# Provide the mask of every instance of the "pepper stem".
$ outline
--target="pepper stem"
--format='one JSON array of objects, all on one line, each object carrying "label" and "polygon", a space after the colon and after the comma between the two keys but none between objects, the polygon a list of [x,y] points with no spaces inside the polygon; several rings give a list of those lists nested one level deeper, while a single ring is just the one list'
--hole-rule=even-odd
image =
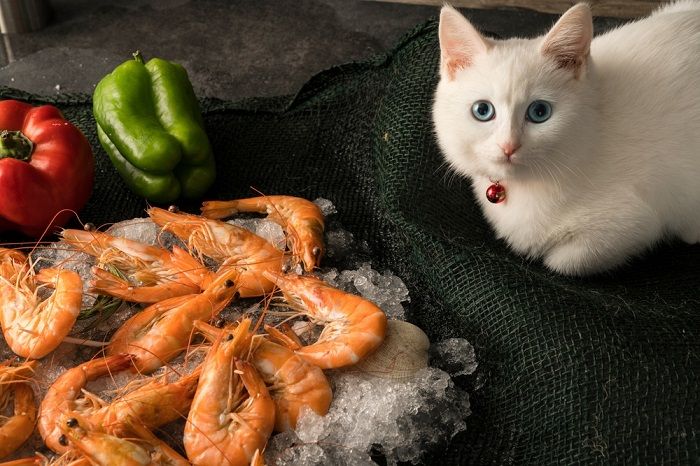
[{"label": "pepper stem", "polygon": [[132,54],[132,55],[134,59],[142,64],[146,64],[145,63],[144,59],[139,50],[138,50]]},{"label": "pepper stem", "polygon": [[34,145],[26,136],[19,131],[2,130],[0,133],[0,159],[8,158],[12,158],[24,161],[28,161],[33,153]]}]

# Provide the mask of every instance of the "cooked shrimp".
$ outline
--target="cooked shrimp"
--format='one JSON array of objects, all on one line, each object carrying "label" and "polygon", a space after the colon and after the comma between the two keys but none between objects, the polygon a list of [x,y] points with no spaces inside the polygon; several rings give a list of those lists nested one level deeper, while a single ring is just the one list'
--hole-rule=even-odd
[{"label": "cooked shrimp", "polygon": [[197,251],[200,255],[208,257],[222,264],[221,267],[233,267],[241,272],[238,282],[240,297],[261,296],[272,291],[275,286],[261,275],[263,271],[278,271],[282,269],[284,258],[284,253],[262,238],[243,228],[216,220],[212,220],[191,214],[175,213],[160,208],[151,208],[146,211],[153,221],[165,230],[170,231],[187,243],[189,248]]},{"label": "cooked shrimp", "polygon": [[[25,358],[41,358],[56,348],[70,332],[81,309],[82,297],[82,282],[80,276],[74,271],[51,268],[42,270],[35,276],[27,270],[13,282],[0,278],[0,321],[5,339],[14,353]],[[48,299],[42,301],[37,295],[37,282],[55,290]]]},{"label": "cooked shrimp", "polygon": [[204,362],[197,391],[188,418],[183,439],[188,458],[196,465],[249,465],[256,452],[264,448],[274,426],[275,407],[264,382],[254,367],[240,358],[250,350],[250,320],[246,319],[241,322],[235,330],[226,329],[210,349]]},{"label": "cooked shrimp", "polygon": [[[295,428],[299,415],[304,407],[309,408],[319,415],[325,415],[328,411],[332,398],[332,391],[328,380],[320,368],[306,361],[289,348],[275,343],[261,335],[255,337],[254,351],[252,357],[252,362],[262,377],[275,404],[275,430],[281,432]],[[215,339],[223,330],[198,321],[195,326],[209,339]]]},{"label": "cooked shrimp", "polygon": [[152,378],[139,387],[116,399],[104,410],[87,418],[93,426],[98,422],[106,432],[119,436],[125,436],[129,431],[129,424],[128,419],[137,419],[147,428],[156,428],[175,420],[185,418],[188,412],[195,393],[200,371],[199,367],[195,371],[172,382],[168,382],[164,377]]},{"label": "cooked shrimp", "polygon": [[45,444],[55,452],[60,453],[67,451],[67,446],[58,442],[61,436],[60,427],[57,423],[60,414],[74,412],[88,413],[92,411],[103,407],[92,404],[92,400],[79,400],[80,395],[88,382],[96,380],[103,376],[124,370],[132,366],[132,357],[127,354],[118,354],[104,358],[94,359],[66,371],[57,378],[48,390],[39,408],[38,425],[39,432]]},{"label": "cooked shrimp", "polygon": [[28,384],[35,365],[33,361],[16,366],[7,361],[0,365],[0,410],[4,409],[13,396],[13,416],[5,417],[0,415],[0,458],[7,456],[14,451],[26,441],[33,431],[36,420],[37,410],[34,401],[34,393]]},{"label": "cooked shrimp", "polygon": [[95,430],[89,423],[78,415],[62,415],[58,423],[63,434],[63,442],[72,445],[82,453],[95,466],[110,466],[114,465],[127,466],[183,466],[191,464],[179,455],[175,451],[132,418],[127,419],[132,436],[128,438],[121,438]]},{"label": "cooked shrimp", "polygon": [[265,276],[280,288],[291,307],[314,322],[325,326],[319,338],[314,344],[299,348],[295,352],[308,361],[324,369],[339,368],[357,363],[380,346],[386,334],[387,318],[383,311],[373,303],[359,296],[341,291],[314,277],[264,272]]},{"label": "cooked shrimp", "polygon": [[328,412],[332,399],[332,391],[328,380],[320,368],[306,361],[289,348],[277,344],[263,339],[255,351],[253,358],[253,363],[265,381],[276,406],[275,430],[281,432],[295,428],[299,415],[304,407],[309,408],[319,415],[324,415]]},{"label": "cooked shrimp", "polygon": [[305,199],[291,196],[276,195],[226,201],[208,201],[203,203],[201,210],[204,217],[215,219],[221,219],[242,212],[266,213],[268,218],[281,226],[286,231],[291,250],[296,258],[304,264],[305,270],[311,271],[319,265],[324,251],[324,217],[319,207],[312,202]]},{"label": "cooked shrimp", "polygon": [[132,317],[123,324],[112,337],[107,349],[107,354],[130,353],[135,356],[135,368],[140,372],[149,373],[171,360],[187,348],[195,320],[208,320],[213,318],[228,305],[237,290],[235,282],[238,275],[237,270],[223,270],[216,275],[203,293],[172,298],[152,305]]},{"label": "cooked shrimp", "polygon": [[[62,236],[65,241],[83,252],[97,257],[98,267],[92,268],[96,279],[91,284],[92,290],[117,297],[129,301],[145,303],[154,303],[173,297],[201,292],[201,284],[209,279],[212,273],[202,264],[183,249],[174,246],[172,252],[165,249],[95,231],[69,230],[62,231]],[[123,277],[118,276],[100,267],[112,266],[122,273]]]}]

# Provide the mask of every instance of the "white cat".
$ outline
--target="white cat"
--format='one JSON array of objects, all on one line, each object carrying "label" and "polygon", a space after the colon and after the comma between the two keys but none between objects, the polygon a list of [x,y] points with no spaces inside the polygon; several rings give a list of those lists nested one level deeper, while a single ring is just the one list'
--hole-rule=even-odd
[{"label": "white cat", "polygon": [[[433,112],[434,125],[440,147],[451,167],[470,178],[484,214],[497,233],[517,252],[533,258],[542,258],[548,267],[563,274],[582,275],[604,271],[622,263],[668,236],[678,236],[688,243],[700,242],[700,1],[682,1],[661,9],[647,18],[628,24],[593,39],[590,7],[581,3],[568,10],[545,36],[530,40],[516,39],[497,41],[482,37],[460,13],[448,5],[442,8],[439,29],[441,56],[440,81],[436,91]],[[496,181],[505,189],[505,202],[489,203],[485,193]]]}]

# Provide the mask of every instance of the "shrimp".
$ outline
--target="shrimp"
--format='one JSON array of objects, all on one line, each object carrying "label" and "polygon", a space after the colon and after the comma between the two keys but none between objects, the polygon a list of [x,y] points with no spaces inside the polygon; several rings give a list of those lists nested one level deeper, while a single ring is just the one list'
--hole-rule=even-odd
[{"label": "shrimp", "polygon": [[45,444],[54,451],[58,453],[63,453],[67,451],[67,446],[60,443],[60,426],[56,423],[61,413],[77,412],[88,413],[97,409],[103,408],[103,406],[96,406],[92,403],[84,403],[91,400],[78,400],[79,396],[89,381],[93,381],[108,374],[124,370],[132,366],[132,356],[127,354],[118,354],[104,358],[94,359],[66,371],[57,378],[48,390],[40,405],[38,420],[38,430]]},{"label": "shrimp", "polygon": [[137,419],[147,428],[156,428],[175,420],[185,417],[189,409],[196,390],[200,371],[199,367],[191,373],[171,383],[162,378],[152,379],[140,387],[111,402],[106,409],[88,418],[92,425],[100,424],[108,433],[120,436],[127,435],[129,424],[128,419]]},{"label": "shrimp", "polygon": [[[19,276],[15,282],[0,279],[0,321],[5,339],[14,353],[22,357],[36,359],[41,358],[56,348],[70,332],[80,311],[82,302],[82,280],[75,271],[47,268],[34,275],[29,270]],[[37,295],[37,282],[55,290],[48,299],[41,301]]]},{"label": "shrimp", "polygon": [[183,440],[188,457],[196,465],[249,465],[256,452],[263,449],[274,427],[275,408],[264,382],[253,365],[240,359],[250,350],[250,319],[241,322],[235,330],[225,329],[213,344],[205,359],[198,387],[185,428]]},{"label": "shrimp", "polygon": [[265,276],[280,288],[289,304],[312,321],[325,325],[316,343],[296,349],[296,353],[306,360],[324,369],[338,368],[355,364],[374,351],[381,345],[386,334],[387,318],[383,311],[373,303],[359,296],[341,291],[314,277],[264,272]]},{"label": "shrimp", "polygon": [[324,239],[325,219],[319,207],[312,202],[305,199],[291,196],[276,195],[226,201],[208,201],[203,203],[201,209],[203,216],[212,219],[221,219],[242,212],[249,212],[266,213],[268,218],[281,226],[285,229],[292,252],[304,265],[305,271],[311,271],[319,265],[324,251]]},{"label": "shrimp", "polygon": [[[268,340],[262,336],[256,339],[256,343],[252,358],[252,362],[262,377],[275,404],[275,431],[281,432],[295,428],[299,415],[304,407],[309,408],[322,417],[328,412],[332,398],[332,391],[328,380],[320,368],[304,360],[291,349]],[[223,330],[201,322],[197,322],[195,327],[209,339],[215,339]]]},{"label": "shrimp", "polygon": [[188,345],[195,320],[210,320],[224,309],[233,298],[237,290],[234,281],[239,273],[235,270],[222,270],[212,281],[203,293],[172,298],[152,305],[130,318],[116,331],[107,347],[107,354],[128,353],[135,355],[135,369],[144,373],[151,372],[184,351]]},{"label": "shrimp", "polygon": [[[91,290],[115,296],[128,301],[144,303],[154,303],[173,297],[201,292],[201,284],[210,279],[212,273],[206,267],[184,250],[174,245],[172,253],[165,249],[95,231],[71,230],[62,231],[63,240],[80,250],[98,258],[98,267],[91,269],[96,278],[91,284]],[[122,273],[124,277],[118,276],[100,267],[112,266]]]},{"label": "shrimp", "polygon": [[264,239],[245,229],[234,225],[189,214],[171,212],[157,208],[149,208],[147,213],[155,223],[174,234],[187,243],[189,248],[195,250],[202,256],[206,256],[222,264],[220,268],[233,267],[241,272],[238,283],[240,296],[244,298],[261,296],[274,290],[274,284],[262,276],[262,271],[278,271],[282,269],[285,254]]},{"label": "shrimp", "polygon": [[64,443],[72,445],[84,455],[94,466],[110,466],[114,465],[127,466],[185,466],[191,464],[170,447],[150,432],[146,427],[129,417],[126,421],[132,434],[131,438],[121,438],[92,429],[92,426],[78,415],[72,414],[61,416],[59,423],[63,436]]},{"label": "shrimp", "polygon": [[0,458],[7,456],[24,443],[32,434],[36,420],[37,411],[34,400],[34,395],[32,389],[28,384],[35,365],[33,361],[14,366],[7,361],[0,365],[0,410],[2,410],[14,394],[13,407],[14,415],[6,418],[0,415]]}]

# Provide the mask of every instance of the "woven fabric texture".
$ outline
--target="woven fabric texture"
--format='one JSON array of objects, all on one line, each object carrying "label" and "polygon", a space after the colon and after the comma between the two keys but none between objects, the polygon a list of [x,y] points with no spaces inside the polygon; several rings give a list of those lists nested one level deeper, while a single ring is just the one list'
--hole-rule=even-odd
[{"label": "woven fabric texture", "polygon": [[[467,431],[454,439],[446,449],[428,461],[434,464],[698,464],[700,453],[700,246],[666,243],[614,273],[584,280],[558,276],[509,252],[487,226],[466,181],[447,177],[432,130],[430,113],[439,60],[435,21],[417,28],[386,55],[365,62],[338,66],[313,77],[295,96],[232,103],[213,99],[201,101],[207,129],[217,158],[218,178],[207,198],[231,198],[252,196],[251,186],[267,194],[285,194],[332,199],[344,227],[369,243],[378,267],[390,268],[405,280],[411,292],[409,319],[423,328],[433,340],[458,336],[473,342],[485,378],[483,387],[474,393]],[[143,215],[146,202],[127,191],[97,142],[89,95],[32,96],[9,88],[0,88],[0,97],[57,105],[89,138],[97,159],[95,191],[80,217],[97,225]],[[196,204],[182,208],[196,212]]]}]

